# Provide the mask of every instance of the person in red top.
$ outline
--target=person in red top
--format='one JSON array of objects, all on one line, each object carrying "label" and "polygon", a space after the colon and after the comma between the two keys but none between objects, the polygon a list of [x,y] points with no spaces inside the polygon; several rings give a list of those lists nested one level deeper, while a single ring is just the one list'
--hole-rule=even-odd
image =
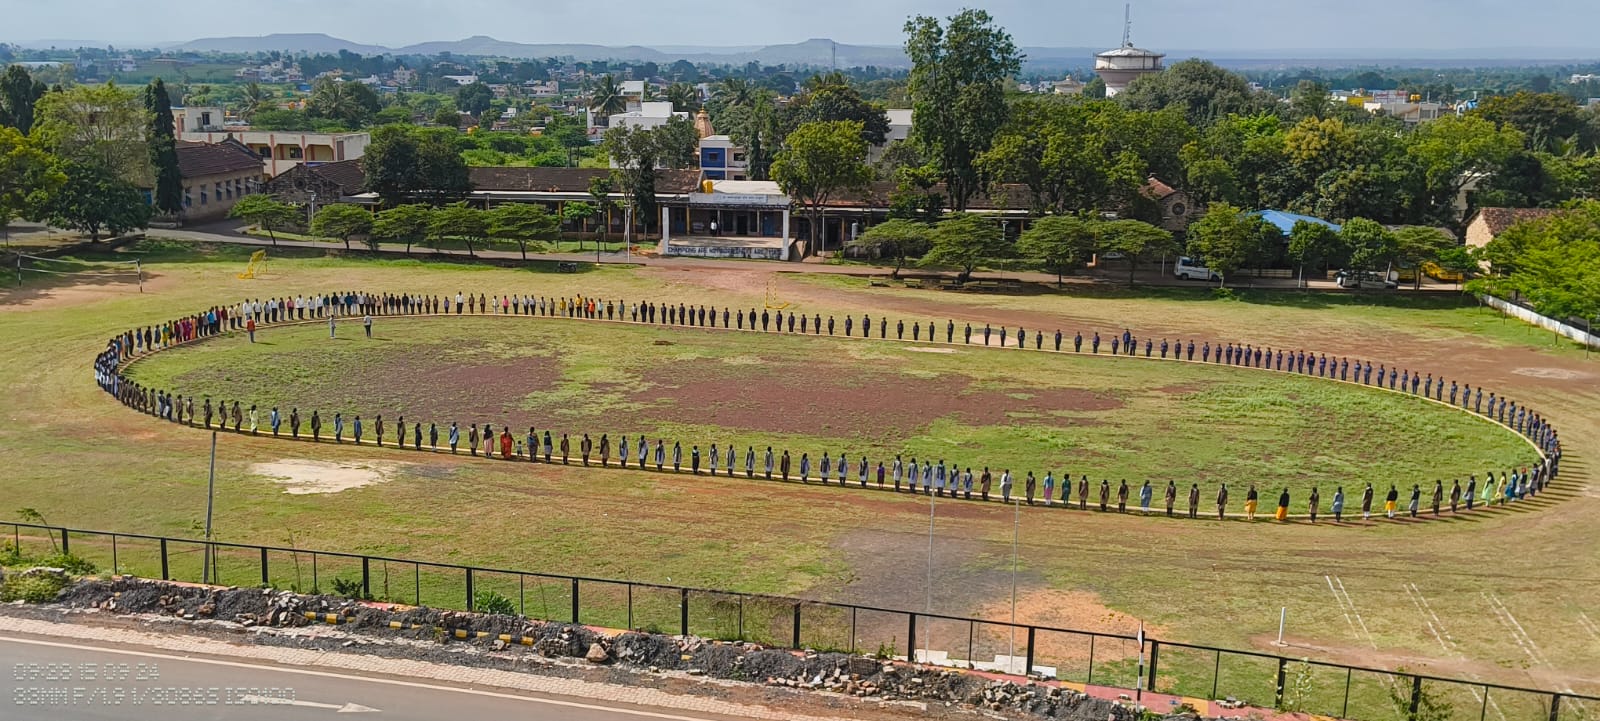
[{"label": "person in red top", "polygon": [[501,454],[504,459],[509,460],[512,458],[513,450],[513,439],[507,429],[503,429],[500,439]]},{"label": "person in red top", "polygon": [[254,344],[254,335],[256,328],[256,324],[254,318],[250,318],[246,324],[246,328],[249,335],[250,342]]}]

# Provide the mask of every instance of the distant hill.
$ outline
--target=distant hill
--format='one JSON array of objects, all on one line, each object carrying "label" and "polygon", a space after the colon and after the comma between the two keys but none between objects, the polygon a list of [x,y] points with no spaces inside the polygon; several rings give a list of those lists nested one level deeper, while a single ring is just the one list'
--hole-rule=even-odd
[{"label": "distant hill", "polygon": [[170,51],[205,52],[227,52],[246,53],[280,51],[288,52],[337,53],[341,50],[347,50],[352,53],[367,55],[385,54],[393,51],[382,46],[361,44],[319,33],[281,33],[262,36],[245,36],[206,38],[189,41],[163,48]]}]

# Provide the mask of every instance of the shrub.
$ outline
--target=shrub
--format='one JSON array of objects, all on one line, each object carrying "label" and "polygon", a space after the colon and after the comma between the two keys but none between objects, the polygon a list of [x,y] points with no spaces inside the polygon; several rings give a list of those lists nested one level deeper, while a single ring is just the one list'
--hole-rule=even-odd
[{"label": "shrub", "polygon": [[479,613],[499,615],[516,615],[515,605],[506,597],[494,591],[479,591],[476,595],[474,601],[474,608]]},{"label": "shrub", "polygon": [[0,587],[0,601],[6,602],[21,601],[32,603],[46,603],[54,601],[62,589],[68,585],[67,578],[54,574],[36,574],[27,576],[10,576]]},{"label": "shrub", "polygon": [[37,560],[33,565],[61,568],[70,574],[76,576],[92,575],[98,572],[97,566],[93,562],[72,554],[57,554]]},{"label": "shrub", "polygon": [[332,581],[333,590],[335,594],[353,600],[371,600],[371,595],[364,593],[361,581],[357,579],[334,578]]}]

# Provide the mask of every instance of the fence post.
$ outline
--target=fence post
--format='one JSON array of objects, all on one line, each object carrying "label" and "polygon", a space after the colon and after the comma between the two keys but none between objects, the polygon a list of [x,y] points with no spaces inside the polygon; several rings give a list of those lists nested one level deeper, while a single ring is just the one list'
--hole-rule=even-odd
[{"label": "fence post", "polygon": [[801,604],[796,603],[793,608],[792,639],[792,643],[791,648],[798,649],[801,647]]},{"label": "fence post", "polygon": [[851,606],[851,627],[850,654],[854,655],[856,651],[857,633],[857,607]]},{"label": "fence post", "polygon": [[[1090,634],[1090,640],[1088,666],[1085,682],[1086,686],[1091,684],[1094,665],[1095,645],[1097,635]],[[1216,696],[1213,693],[1213,698]]]},{"label": "fence post", "polygon": [[1549,721],[1559,721],[1559,709],[1562,696],[1559,694],[1552,694],[1549,717]]},{"label": "fence post", "polygon": [[1353,670],[1347,667],[1347,676],[1343,703],[1340,718],[1348,718],[1348,703]]},{"label": "fence post", "polygon": [[113,568],[113,575],[119,575],[118,566],[118,536],[112,534]]},{"label": "fence post", "polygon": [[1027,649],[1025,657],[1024,676],[1031,676],[1033,670],[1035,655],[1036,627],[1029,626],[1027,636]]},{"label": "fence post", "polygon": [[362,582],[363,598],[369,598],[372,596],[370,588],[370,574],[369,557],[362,556]]},{"label": "fence post", "polygon": [[471,612],[475,611],[474,596],[474,576],[472,567],[465,568],[466,594],[466,611]]},{"label": "fence post", "polygon": [[1155,684],[1157,676],[1157,669],[1159,649],[1159,642],[1153,639],[1149,642],[1151,643],[1148,674],[1148,678],[1145,686],[1145,690],[1155,691]]},{"label": "fence post", "polygon": [[1409,715],[1412,719],[1416,718],[1420,706],[1422,687],[1422,680],[1420,676],[1413,676],[1412,693],[1409,708]]},{"label": "fence post", "polygon": [[1220,655],[1221,651],[1217,649],[1215,657],[1213,680],[1213,688],[1210,698],[1215,699],[1218,697],[1218,691],[1220,683]]},{"label": "fence post", "polygon": [[159,543],[162,580],[170,580],[169,567],[168,545],[166,538],[162,538]]},{"label": "fence post", "polygon": [[69,540],[69,530],[66,528],[61,528],[61,551],[63,555],[70,555]]},{"label": "fence post", "polygon": [[270,585],[269,576],[268,555],[268,551],[266,547],[259,547],[260,573],[261,582],[262,586],[266,586]]},{"label": "fence post", "polygon": [[908,642],[908,654],[907,658],[909,663],[917,663],[915,650],[916,640],[917,613],[909,613]]},{"label": "fence post", "polygon": [[1277,666],[1275,700],[1274,708],[1282,709],[1283,705],[1283,701],[1286,679],[1286,667],[1287,659],[1279,656]]},{"label": "fence post", "polygon": [[[571,623],[575,624],[579,623],[580,613],[579,579],[573,578],[571,581]],[[630,629],[631,631],[632,609],[632,587],[630,583],[629,590],[629,609]]]},{"label": "fence post", "polygon": [[686,588],[680,588],[680,624],[681,636],[687,637],[689,634],[689,590]]}]

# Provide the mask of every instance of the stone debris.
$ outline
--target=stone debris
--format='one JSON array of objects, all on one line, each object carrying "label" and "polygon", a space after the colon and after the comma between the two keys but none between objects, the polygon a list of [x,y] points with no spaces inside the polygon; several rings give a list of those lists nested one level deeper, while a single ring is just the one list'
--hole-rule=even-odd
[{"label": "stone debris", "polygon": [[[336,620],[342,634],[365,638],[354,643],[385,643],[384,639],[410,639],[409,643],[465,644],[513,656],[526,647],[521,658],[535,664],[550,663],[539,659],[580,659],[592,664],[614,664],[634,670],[759,683],[770,687],[824,692],[877,701],[960,707],[987,715],[1020,716],[1071,721],[1138,721],[1147,713],[1135,704],[1094,697],[1033,680],[1018,683],[932,666],[912,665],[870,656],[775,649],[751,642],[634,632],[605,636],[582,625],[539,621],[516,616],[479,614],[419,607],[392,607],[329,596],[306,596],[288,591],[190,586],[126,577],[83,580],[63,592],[60,603],[70,607],[99,609],[116,613],[156,614],[188,621],[210,620],[235,623],[242,627],[308,627]],[[302,631],[273,633],[320,633],[312,627]],[[1181,721],[1201,721],[1190,713]]]}]

